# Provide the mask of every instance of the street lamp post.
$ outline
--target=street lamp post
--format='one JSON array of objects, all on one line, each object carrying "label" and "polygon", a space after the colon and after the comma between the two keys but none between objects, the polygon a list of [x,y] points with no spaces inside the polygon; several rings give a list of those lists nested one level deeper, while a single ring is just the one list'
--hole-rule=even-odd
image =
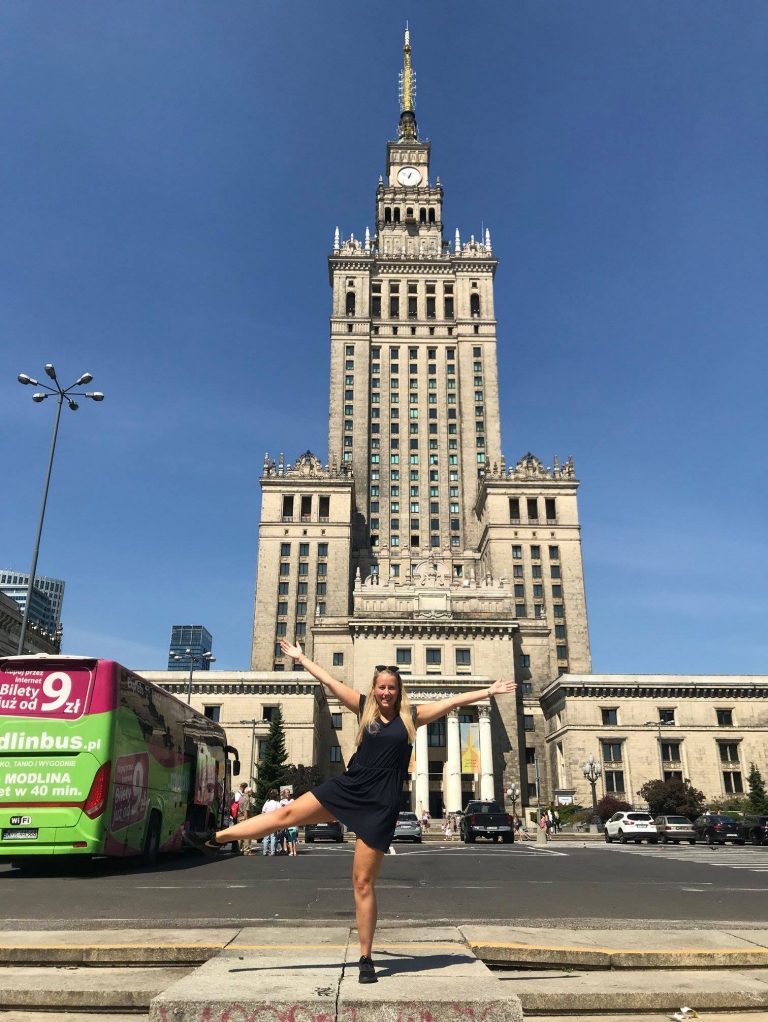
[{"label": "street lamp post", "polygon": [[57,396],[57,406],[39,519],[30,573],[18,647],[18,655],[23,655],[28,626],[41,537],[62,406],[65,398],[71,410],[75,411],[80,407],[73,397],[80,396],[99,402],[105,398],[102,392],[79,392],[74,389],[79,386],[88,384],[93,378],[91,374],[85,373],[73,384],[67,388],[62,388],[57,379],[53,364],[46,364],[45,371],[50,380],[54,383],[55,387],[43,384],[25,374],[19,374],[18,381],[24,385],[40,386],[42,390],[33,394],[33,401],[39,404],[50,396]]},{"label": "street lamp post", "polygon": [[506,795],[512,805],[512,811],[513,817],[516,813],[516,808],[517,800],[519,799],[521,794],[520,789],[517,785],[514,785],[510,788],[506,789]]},{"label": "street lamp post", "polygon": [[191,704],[191,699],[193,679],[193,671],[196,664],[210,663],[215,662],[216,658],[209,652],[203,653],[202,655],[194,654],[191,649],[186,649],[184,655],[179,654],[172,650],[170,651],[170,655],[175,661],[180,661],[187,657],[190,662],[187,692],[187,703]]},{"label": "street lamp post", "polygon": [[595,760],[594,756],[590,754],[587,760],[582,767],[582,771],[585,778],[591,785],[592,807],[592,817],[590,823],[590,828],[591,832],[595,833],[599,830],[600,819],[597,810],[596,785],[602,773],[602,767],[599,761]]},{"label": "street lamp post", "polygon": [[255,758],[256,736],[256,725],[260,722],[253,718],[240,720],[240,724],[246,725],[250,725],[252,729],[251,758],[250,775],[251,784],[256,783],[256,763]]}]

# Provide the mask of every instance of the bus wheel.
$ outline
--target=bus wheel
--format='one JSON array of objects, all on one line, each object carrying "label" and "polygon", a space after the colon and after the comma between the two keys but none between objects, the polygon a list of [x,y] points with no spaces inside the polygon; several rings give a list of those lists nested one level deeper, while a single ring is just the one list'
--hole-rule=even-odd
[{"label": "bus wheel", "polygon": [[158,857],[160,845],[161,818],[159,812],[153,811],[150,816],[145,836],[141,857],[141,861],[143,865],[150,865],[154,864]]}]

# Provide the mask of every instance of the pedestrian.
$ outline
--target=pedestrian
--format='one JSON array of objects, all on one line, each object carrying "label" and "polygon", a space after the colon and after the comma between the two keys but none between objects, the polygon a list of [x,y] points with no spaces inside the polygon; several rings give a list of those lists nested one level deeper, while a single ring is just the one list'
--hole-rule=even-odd
[{"label": "pedestrian", "polygon": [[546,840],[549,841],[550,839],[549,827],[549,823],[546,812],[542,811],[540,822],[540,829],[544,832]]},{"label": "pedestrian", "polygon": [[422,829],[427,832],[429,831],[431,817],[429,811],[426,809],[424,809],[422,815]]},{"label": "pedestrian", "polygon": [[287,839],[287,854],[290,856],[297,856],[296,846],[298,837],[298,827],[288,827],[286,831]]},{"label": "pedestrian", "polygon": [[[288,829],[286,828],[277,835],[277,839],[281,854],[289,854],[288,841]],[[293,802],[290,790],[286,788],[281,791],[280,804],[281,808]]]},{"label": "pedestrian", "polygon": [[377,919],[375,885],[384,855],[390,847],[401,806],[403,783],[406,779],[417,728],[438,720],[455,708],[515,692],[516,682],[499,680],[488,687],[411,707],[397,666],[376,666],[366,695],[334,679],[325,669],[311,662],[300,647],[283,640],[280,647],[285,656],[296,661],[358,719],[356,739],[357,749],[345,772],[325,781],[290,804],[211,835],[188,833],[184,839],[214,861],[220,845],[236,837],[262,839],[278,830],[313,823],[338,820],[356,834],[352,882],[361,955],[359,962],[359,982],[364,983],[378,982],[370,955]]},{"label": "pedestrian", "polygon": [[446,840],[452,840],[453,836],[453,832],[452,825],[450,820],[445,820],[443,828],[443,833]]},{"label": "pedestrian", "polygon": [[556,808],[553,813],[554,817],[554,824],[556,833],[561,833],[561,821],[559,812]]},{"label": "pedestrian", "polygon": [[[262,837],[262,855],[275,855],[276,830],[271,830]],[[269,791],[268,799],[264,803],[261,810],[261,814],[269,813],[279,809],[278,792],[275,788]]]},{"label": "pedestrian", "polygon": [[[255,808],[253,798],[253,788],[247,787],[244,791],[237,804],[238,812],[238,821],[246,820],[254,815]],[[240,854],[249,855],[253,854],[252,849],[252,841],[245,839],[239,842],[239,848]]]}]

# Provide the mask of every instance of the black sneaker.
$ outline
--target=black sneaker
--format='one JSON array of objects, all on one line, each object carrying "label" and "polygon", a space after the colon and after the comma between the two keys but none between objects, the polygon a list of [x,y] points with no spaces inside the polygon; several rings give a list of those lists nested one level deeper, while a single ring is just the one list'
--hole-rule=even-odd
[{"label": "black sneaker", "polygon": [[375,972],[374,965],[370,956],[360,956],[359,963],[359,983],[376,983],[378,980]]},{"label": "black sneaker", "polygon": [[194,848],[202,853],[211,861],[217,858],[221,845],[217,843],[213,837],[207,838],[203,835],[188,831],[182,835],[184,843]]}]

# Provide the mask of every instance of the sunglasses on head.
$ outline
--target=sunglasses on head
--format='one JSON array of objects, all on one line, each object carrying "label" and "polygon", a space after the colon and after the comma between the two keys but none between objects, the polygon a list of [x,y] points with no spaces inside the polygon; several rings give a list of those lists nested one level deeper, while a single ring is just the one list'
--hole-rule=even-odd
[{"label": "sunglasses on head", "polygon": [[386,672],[398,675],[399,677],[399,667],[395,666],[385,665],[376,665],[375,670],[377,673]]}]

